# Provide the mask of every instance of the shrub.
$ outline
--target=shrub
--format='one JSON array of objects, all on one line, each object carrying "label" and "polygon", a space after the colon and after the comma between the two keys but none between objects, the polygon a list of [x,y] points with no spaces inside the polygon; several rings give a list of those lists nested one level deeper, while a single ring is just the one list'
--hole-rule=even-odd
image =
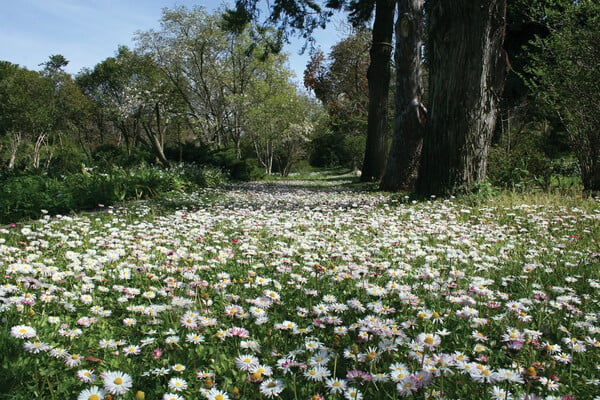
[{"label": "shrub", "polygon": [[106,173],[96,171],[92,169],[58,178],[45,175],[17,175],[3,178],[0,188],[0,223],[7,223],[29,218],[39,218],[42,214],[42,210],[55,214],[96,208],[100,204],[109,205],[128,200],[149,199],[170,191],[191,191],[202,187],[219,185],[223,183],[222,173],[218,169],[186,165],[182,165],[175,168],[167,170],[149,166],[143,166],[127,169],[115,167]]}]

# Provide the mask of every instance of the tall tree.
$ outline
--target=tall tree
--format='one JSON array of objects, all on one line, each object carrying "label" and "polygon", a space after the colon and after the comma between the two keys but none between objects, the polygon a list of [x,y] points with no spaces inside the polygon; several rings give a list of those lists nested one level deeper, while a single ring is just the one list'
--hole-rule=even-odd
[{"label": "tall tree", "polygon": [[311,163],[317,166],[334,166],[341,165],[357,169],[361,167],[364,157],[369,98],[368,91],[367,71],[369,64],[369,51],[372,33],[368,30],[358,30],[332,47],[327,59],[321,51],[315,52],[311,57],[304,74],[304,81],[305,87],[312,90],[317,98],[323,105],[329,117],[328,129],[321,131],[318,136],[313,137],[312,144]]},{"label": "tall tree", "polygon": [[426,3],[428,34],[427,54],[430,76],[430,95],[429,112],[426,125],[420,170],[416,188],[418,193],[425,195],[438,194],[448,194],[482,181],[486,174],[488,150],[491,143],[508,64],[503,45],[507,0],[457,0],[450,2],[443,0],[430,0]]},{"label": "tall tree", "polygon": [[423,128],[426,116],[426,110],[423,104],[422,52],[424,31],[423,0],[398,0],[398,18],[396,24],[396,49],[395,53],[396,73],[395,112],[393,138],[386,170],[381,182],[381,189],[394,191],[412,188],[417,177],[423,141]]},{"label": "tall tree", "polygon": [[127,152],[131,154],[132,149],[138,144],[142,131],[142,127],[139,113],[126,112],[128,105],[131,90],[135,76],[134,61],[135,57],[131,49],[125,46],[120,46],[115,56],[106,59],[98,64],[91,70],[85,70],[77,76],[77,82],[87,96],[97,105],[97,110],[102,113],[96,116],[101,136],[107,131],[107,122],[117,127],[118,137],[113,141],[117,143],[124,142]]},{"label": "tall tree", "polygon": [[388,116],[388,102],[391,71],[390,73],[394,19],[396,4],[396,0],[376,0],[375,11],[375,19],[373,25],[373,40],[370,51],[371,61],[367,74],[369,83],[369,107],[367,133],[364,162],[362,168],[361,180],[366,182],[371,181],[378,181],[382,176],[385,170],[387,151],[387,140],[389,135]]}]

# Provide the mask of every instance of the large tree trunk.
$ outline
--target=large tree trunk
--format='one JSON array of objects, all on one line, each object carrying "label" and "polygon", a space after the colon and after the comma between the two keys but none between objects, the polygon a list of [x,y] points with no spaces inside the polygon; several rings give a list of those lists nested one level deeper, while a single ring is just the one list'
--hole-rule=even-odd
[{"label": "large tree trunk", "polygon": [[373,41],[370,52],[371,59],[367,74],[368,79],[369,95],[367,138],[361,180],[366,182],[380,179],[385,169],[388,125],[388,99],[390,80],[390,61],[392,49],[392,40],[396,0],[376,0],[375,19],[373,26]]},{"label": "large tree trunk", "polygon": [[423,88],[421,56],[424,30],[423,7],[423,0],[400,0],[398,4],[398,19],[396,25],[396,50],[395,54],[396,70],[396,81],[394,133],[386,170],[381,183],[381,189],[394,191],[408,189],[414,185],[417,175],[423,140],[423,125],[425,121],[425,108],[422,104]]},{"label": "large tree trunk", "polygon": [[417,183],[417,192],[422,195],[449,194],[482,181],[486,173],[488,153],[496,121],[497,113],[506,75],[507,61],[503,46],[507,0],[429,0],[427,4],[429,41],[428,56],[430,68],[430,108],[427,121],[419,177]]}]

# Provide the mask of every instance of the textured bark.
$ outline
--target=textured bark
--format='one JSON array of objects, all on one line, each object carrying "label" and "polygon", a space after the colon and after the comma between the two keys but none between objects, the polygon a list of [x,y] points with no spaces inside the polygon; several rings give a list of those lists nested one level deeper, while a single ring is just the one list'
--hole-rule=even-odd
[{"label": "textured bark", "polygon": [[396,25],[396,50],[395,54],[396,76],[394,132],[386,170],[381,182],[381,189],[393,191],[410,189],[414,184],[417,175],[423,140],[423,125],[425,121],[425,109],[422,104],[423,90],[422,67],[421,55],[424,30],[423,7],[423,0],[400,0],[398,4],[398,19]]},{"label": "textured bark", "polygon": [[429,45],[428,54],[430,69],[430,94],[429,113],[426,126],[420,170],[416,188],[418,193],[424,195],[452,193],[482,181],[486,173],[488,153],[496,121],[499,103],[506,75],[507,61],[503,46],[507,0],[429,0],[427,4]]},{"label": "textured bark", "polygon": [[370,52],[371,59],[367,74],[369,90],[368,124],[366,145],[361,177],[361,181],[370,181],[379,180],[383,174],[386,164],[386,145],[388,133],[388,98],[390,82],[390,61],[392,49],[392,40],[396,0],[376,0],[375,19],[373,27],[373,41]]}]

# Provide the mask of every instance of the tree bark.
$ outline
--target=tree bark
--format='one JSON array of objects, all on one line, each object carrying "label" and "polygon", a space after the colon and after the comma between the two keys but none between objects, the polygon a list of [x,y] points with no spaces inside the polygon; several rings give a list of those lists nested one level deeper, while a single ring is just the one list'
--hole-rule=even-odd
[{"label": "tree bark", "polygon": [[396,23],[396,49],[395,53],[396,75],[394,133],[386,170],[381,182],[381,189],[393,191],[410,189],[416,181],[423,140],[423,126],[425,122],[426,110],[422,103],[423,92],[422,63],[421,59],[424,31],[423,0],[400,0],[398,4],[398,19]]},{"label": "tree bark", "polygon": [[158,103],[154,105],[153,110],[156,121],[156,131],[153,129],[151,120],[143,124],[146,133],[157,158],[163,167],[168,168],[170,167],[170,163],[164,153],[164,137],[167,127],[167,123],[162,120],[160,106]]},{"label": "tree bark", "polygon": [[368,121],[365,154],[362,170],[361,179],[364,182],[379,180],[383,174],[385,167],[388,130],[388,99],[390,80],[390,58],[392,50],[392,40],[396,0],[376,0],[375,19],[373,26],[373,41],[370,52],[371,59],[367,74],[368,79],[369,93]]},{"label": "tree bark", "polygon": [[13,132],[12,134],[12,138],[10,146],[10,157],[8,163],[8,168],[12,170],[15,166],[17,153],[21,142],[22,136],[23,135],[19,132]]},{"label": "tree bark", "polygon": [[503,43],[505,29],[507,0],[456,0],[452,1],[438,0],[428,0],[427,5],[429,46],[427,55],[430,67],[430,108],[426,126],[420,170],[416,190],[421,195],[448,195],[482,181],[486,173],[488,152],[491,142],[508,65]]}]

